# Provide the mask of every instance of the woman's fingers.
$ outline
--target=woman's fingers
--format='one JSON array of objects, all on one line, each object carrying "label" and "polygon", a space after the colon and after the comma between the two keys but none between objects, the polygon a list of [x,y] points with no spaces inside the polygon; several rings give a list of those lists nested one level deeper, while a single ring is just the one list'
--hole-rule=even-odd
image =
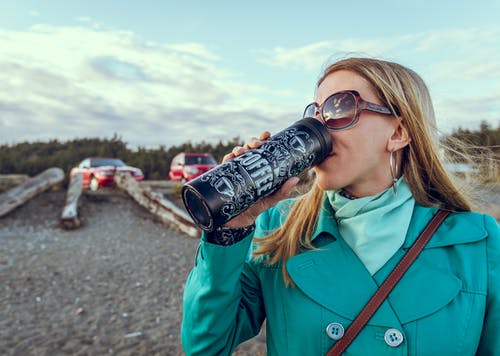
[{"label": "woman's fingers", "polygon": [[267,140],[271,135],[269,131],[264,131],[258,138],[256,137],[252,137],[242,146],[235,146],[232,151],[224,156],[222,161],[225,162],[243,154],[245,152],[250,149],[255,149],[261,146],[263,142]]},{"label": "woman's fingers", "polygon": [[259,148],[262,143],[260,139],[256,137],[252,137],[245,143],[244,147],[250,149]]},{"label": "woman's fingers", "polygon": [[225,162],[234,158],[235,156],[232,152],[230,153],[225,155],[223,158],[222,162]]},{"label": "woman's fingers", "polygon": [[271,135],[269,131],[265,131],[259,136],[259,140],[264,141],[270,138]]},{"label": "woman's fingers", "polygon": [[232,153],[236,156],[238,156],[242,154],[246,151],[248,150],[248,149],[242,146],[237,146],[233,148]]}]

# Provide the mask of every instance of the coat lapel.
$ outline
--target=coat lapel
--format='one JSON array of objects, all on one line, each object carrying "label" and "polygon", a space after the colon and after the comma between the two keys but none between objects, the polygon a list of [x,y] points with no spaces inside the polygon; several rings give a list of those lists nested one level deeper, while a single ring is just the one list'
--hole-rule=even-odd
[{"label": "coat lapel", "polygon": [[[376,283],[359,259],[342,239],[337,240],[317,250],[310,251],[293,257],[286,263],[287,271],[300,290],[311,299],[333,312],[347,319],[353,320],[363,307],[378,287]],[[368,324],[399,325],[397,318],[386,301]]]},{"label": "coat lapel", "polygon": [[[438,268],[434,265],[430,265],[425,259],[417,259],[408,270],[389,295],[388,298],[392,307],[402,324],[422,318],[435,312],[450,303],[459,293],[464,283],[450,271]],[[400,249],[399,253],[402,257],[403,253]]]},{"label": "coat lapel", "polygon": [[[449,216],[438,229],[424,249],[421,256],[413,263],[391,293],[388,298],[392,306],[402,323],[413,321],[431,314],[448,304],[458,295],[463,286],[463,282],[452,271],[432,261],[446,261],[446,257],[435,250],[436,248],[475,242],[486,239],[487,233],[483,226],[481,214],[472,213],[454,213]],[[374,276],[378,284],[382,283],[414,242],[438,210],[416,205],[406,239],[401,249]]]},{"label": "coat lapel", "polygon": [[[286,266],[292,279],[303,293],[316,302],[345,318],[352,320],[356,317],[367,302],[421,232],[437,210],[416,205],[405,243],[399,251],[372,277],[359,259],[339,235],[333,216],[328,218],[327,211],[321,214],[314,238],[324,235],[327,230],[335,237],[335,241],[327,244],[316,250],[308,251],[290,258]],[[368,325],[396,326],[428,315],[443,307],[456,297],[462,287],[462,281],[450,271],[440,269],[426,259],[417,259],[373,317],[369,320]],[[486,238],[486,232],[481,226],[479,215],[473,214],[468,219],[458,218],[456,214],[451,214],[438,230],[426,247],[428,249],[455,244],[477,241]],[[328,239],[318,238],[317,242]],[[463,233],[468,230],[471,234]],[[440,286],[439,290],[434,286]]]}]

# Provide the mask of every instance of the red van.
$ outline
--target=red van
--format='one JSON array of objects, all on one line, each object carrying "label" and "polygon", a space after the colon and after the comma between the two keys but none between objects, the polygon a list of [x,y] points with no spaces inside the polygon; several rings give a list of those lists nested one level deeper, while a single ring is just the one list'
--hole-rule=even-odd
[{"label": "red van", "polygon": [[171,163],[168,178],[173,181],[187,182],[195,178],[218,165],[215,159],[210,153],[180,153],[174,157]]}]

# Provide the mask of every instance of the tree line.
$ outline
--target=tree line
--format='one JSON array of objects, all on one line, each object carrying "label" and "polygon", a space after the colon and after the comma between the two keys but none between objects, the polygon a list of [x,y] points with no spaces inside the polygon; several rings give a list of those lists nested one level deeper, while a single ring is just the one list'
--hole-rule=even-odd
[{"label": "tree line", "polygon": [[483,152],[487,150],[491,151],[497,158],[500,152],[500,124],[495,130],[491,125],[484,121],[480,125],[478,130],[464,129],[460,127],[456,129],[449,135],[443,138],[446,143],[452,146],[458,141],[464,143],[466,151],[470,153],[475,153],[475,154]]},{"label": "tree line", "polygon": [[455,162],[460,162],[467,163],[469,167],[476,171],[480,181],[500,183],[500,177],[499,173],[500,167],[500,125],[495,129],[490,126],[487,122],[482,121],[478,130],[474,130],[459,128],[454,130],[451,135],[442,138],[443,142],[449,149],[449,157]]},{"label": "tree line", "polygon": [[51,167],[59,167],[69,174],[70,169],[76,166],[84,159],[90,157],[100,157],[119,158],[127,164],[142,169],[146,179],[156,180],[167,179],[169,170],[170,164],[175,155],[182,152],[211,152],[218,162],[222,161],[223,156],[235,146],[243,144],[239,136],[225,142],[221,141],[214,144],[208,143],[203,141],[199,143],[188,142],[167,148],[163,145],[155,149],[140,147],[134,150],[129,148],[122,138],[115,134],[112,138],[83,138],[62,142],[56,139],[45,142],[25,142],[9,145],[0,145],[0,174],[26,174],[30,176],[34,176]]},{"label": "tree line", "polygon": [[[33,176],[51,167],[60,167],[68,174],[71,168],[87,157],[109,157],[122,159],[125,163],[142,169],[146,179],[155,180],[167,179],[171,161],[175,155],[181,152],[211,152],[218,162],[236,145],[242,145],[243,141],[237,136],[225,142],[221,140],[217,143],[208,143],[203,141],[199,143],[188,142],[167,148],[163,146],[153,149],[142,147],[135,149],[130,149],[120,136],[116,135],[109,139],[95,138],[83,138],[62,142],[56,139],[45,142],[25,142],[9,145],[0,145],[0,174],[25,174]],[[469,153],[480,154],[486,151],[495,164],[500,160],[500,124],[496,129],[486,122],[482,122],[478,130],[474,130],[459,128],[452,131],[452,133],[442,138],[448,146],[455,146],[457,141],[464,142],[469,149]]]}]

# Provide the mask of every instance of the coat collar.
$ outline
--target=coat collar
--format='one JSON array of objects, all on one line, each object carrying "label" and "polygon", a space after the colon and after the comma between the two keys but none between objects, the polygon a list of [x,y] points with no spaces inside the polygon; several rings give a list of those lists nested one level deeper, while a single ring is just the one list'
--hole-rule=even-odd
[{"label": "coat collar", "polygon": [[[424,207],[416,204],[405,243],[383,268],[372,277],[363,264],[346,243],[340,237],[332,209],[323,204],[317,226],[312,238],[318,249],[302,253],[289,259],[286,266],[292,279],[300,290],[310,298],[335,313],[345,318],[353,320],[407,249],[415,240],[436,212],[436,208]],[[441,270],[418,258],[368,323],[372,325],[395,326],[424,316],[432,313],[449,303],[459,292],[462,287],[462,282],[450,272]],[[483,240],[487,234],[481,223],[482,219],[479,214],[469,213],[456,213],[449,216],[436,232],[425,249]],[[440,286],[439,293],[430,293],[436,285]],[[318,238],[329,234],[329,239]]]},{"label": "coat collar", "polygon": [[335,237],[335,238],[339,238],[340,236],[337,223],[334,216],[334,212],[326,196],[323,201],[319,215],[318,222],[315,231],[311,237],[311,241],[314,241],[320,234],[326,233]]},{"label": "coat collar", "polygon": [[[449,216],[439,228],[431,240],[424,248],[440,247],[457,244],[477,241],[486,237],[487,233],[485,229],[482,215],[476,213],[465,212],[461,213],[454,213]],[[426,207],[416,203],[405,240],[402,247],[404,249],[410,248],[431,219],[437,212],[439,208],[433,207]],[[327,199],[324,199],[320,212],[316,228],[310,240],[313,241],[319,236],[326,233],[338,239],[340,236],[337,223],[334,217],[334,212]],[[469,231],[465,235],[463,231]]]},{"label": "coat collar", "polygon": [[[487,236],[487,232],[484,227],[483,216],[477,213],[462,212],[450,214],[438,229],[425,248],[431,248],[448,246],[458,244],[473,242],[483,239]],[[403,249],[410,248],[431,219],[436,214],[438,209],[434,207],[426,207],[416,204],[404,244]]]}]

